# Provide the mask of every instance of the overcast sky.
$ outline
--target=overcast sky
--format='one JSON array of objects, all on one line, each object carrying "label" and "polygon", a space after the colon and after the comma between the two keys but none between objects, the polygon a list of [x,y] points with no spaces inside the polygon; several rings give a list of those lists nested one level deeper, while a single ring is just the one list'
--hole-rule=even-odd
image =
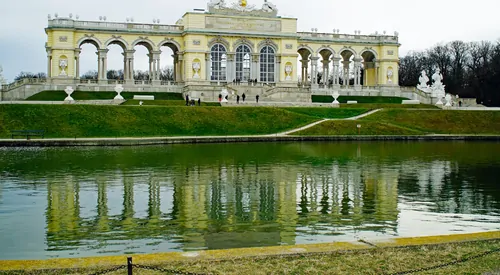
[{"label": "overcast sky", "polygon": [[[500,17],[498,13],[500,6],[500,0],[477,0],[473,1],[447,0],[422,0],[418,1],[400,0],[359,0],[355,1],[339,0],[271,0],[279,10],[279,15],[298,18],[298,31],[308,31],[312,28],[318,28],[318,32],[329,32],[338,28],[341,33],[354,33],[354,30],[361,30],[363,34],[386,31],[391,34],[397,30],[400,35],[400,54],[403,55],[412,50],[422,50],[441,42],[456,40],[473,41],[484,40],[497,41],[500,37]],[[46,72],[46,56],[44,45],[46,38],[44,29],[47,25],[47,14],[58,13],[60,17],[67,17],[69,13],[78,14],[81,20],[98,20],[99,15],[106,15],[109,21],[119,21],[124,22],[126,17],[134,16],[135,22],[152,23],[153,18],[159,18],[162,24],[173,24],[187,11],[191,11],[195,8],[206,8],[207,0],[143,0],[139,1],[129,0],[112,1],[94,0],[77,1],[73,0],[32,0],[12,1],[2,0],[3,4],[0,10],[0,64],[3,68],[5,78],[10,82],[20,71],[39,72]],[[81,71],[97,70],[97,62],[93,47],[85,46],[82,53]],[[121,69],[122,65],[121,49],[115,48],[110,50],[108,69]],[[136,49],[136,69],[146,70],[148,68],[145,49]],[[264,0],[248,0],[249,5],[261,6]],[[162,55],[162,66],[166,64],[168,53]],[[225,0],[230,3],[238,0]]]}]

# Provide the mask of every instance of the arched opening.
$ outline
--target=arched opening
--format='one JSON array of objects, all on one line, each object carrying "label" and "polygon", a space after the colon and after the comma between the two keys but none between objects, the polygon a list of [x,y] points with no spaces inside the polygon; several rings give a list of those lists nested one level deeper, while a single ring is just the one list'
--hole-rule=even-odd
[{"label": "arched opening", "polygon": [[331,69],[332,65],[331,59],[332,59],[334,54],[332,50],[328,49],[322,49],[319,53],[320,56],[322,60],[319,64],[318,69],[318,77],[319,83],[325,87],[328,87],[333,84],[333,70]]},{"label": "arched opening", "polygon": [[300,81],[299,85],[306,85],[310,84],[311,78],[309,74],[309,69],[310,59],[309,59],[312,54],[312,53],[309,49],[305,48],[301,48],[298,50],[301,67]]},{"label": "arched opening", "polygon": [[259,60],[260,66],[260,82],[271,83],[275,82],[276,81],[275,77],[276,69],[275,61],[276,63],[275,53],[275,49],[270,46],[265,46],[261,49],[260,54]]},{"label": "arched opening", "polygon": [[177,54],[179,50],[175,44],[171,43],[165,43],[160,46],[160,64],[164,64],[163,67],[160,67],[160,71],[159,78],[163,83],[167,83],[178,82],[177,78],[178,76],[178,67],[179,62]]},{"label": "arched opening", "polygon": [[210,81],[227,81],[227,51],[225,46],[221,44],[216,44],[212,46],[210,54],[210,76],[211,74]]},{"label": "arched opening", "polygon": [[363,60],[362,64],[361,77],[362,82],[361,85],[366,86],[377,86],[378,84],[378,79],[377,81],[378,76],[377,71],[375,60],[376,58],[375,54],[371,51],[366,51],[361,54],[362,61]]},{"label": "arched opening", "polygon": [[341,72],[339,77],[340,77],[339,81],[340,85],[347,87],[353,85],[355,85],[356,81],[356,74],[355,69],[356,69],[354,65],[355,53],[349,49],[345,49],[339,53],[340,57],[341,57],[339,65],[341,69],[340,70]]},{"label": "arched opening", "polygon": [[154,71],[154,61],[155,59],[153,53],[153,48],[151,44],[147,42],[142,41],[134,44],[134,50],[135,50],[134,54],[133,79],[137,81],[144,81],[148,84],[154,77],[153,75]]},{"label": "arched opening", "polygon": [[246,45],[241,45],[237,47],[236,52],[236,63],[235,61],[236,69],[236,81],[239,82],[247,82],[250,80],[251,70],[251,53],[250,48]]},{"label": "arched opening", "polygon": [[124,81],[124,58],[126,47],[122,42],[118,41],[113,41],[107,44],[107,50],[108,48],[107,56],[106,77],[109,82]]},{"label": "arched opening", "polygon": [[75,67],[76,69],[75,76],[83,80],[88,81],[97,81],[98,77],[98,54],[99,46],[95,41],[91,40],[83,40],[79,46],[80,52],[78,56],[75,61]]}]

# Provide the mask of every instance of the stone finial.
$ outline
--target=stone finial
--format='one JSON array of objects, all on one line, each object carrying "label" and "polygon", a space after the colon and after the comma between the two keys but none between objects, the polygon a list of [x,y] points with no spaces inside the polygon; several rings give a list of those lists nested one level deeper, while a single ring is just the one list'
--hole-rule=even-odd
[{"label": "stone finial", "polygon": [[76,16],[76,20],[78,20],[79,19],[79,15],[77,14]]},{"label": "stone finial", "polygon": [[386,31],[384,29],[383,34],[386,35]]},{"label": "stone finial", "polygon": [[159,24],[160,23],[160,19],[157,19],[157,23]]},{"label": "stone finial", "polygon": [[103,21],[106,21],[107,19],[107,17],[105,16],[103,16]]},{"label": "stone finial", "polygon": [[99,20],[102,21],[103,17],[101,16],[99,16]]},{"label": "stone finial", "polygon": [[54,16],[56,18],[58,18],[58,13],[55,13]]},{"label": "stone finial", "polygon": [[134,18],[132,16],[130,19],[130,22],[134,22]]},{"label": "stone finial", "polygon": [[396,30],[394,33],[394,36],[398,37],[399,35],[399,34]]},{"label": "stone finial", "polygon": [[72,20],[73,15],[71,12],[69,15],[70,20],[71,18]]},{"label": "stone finial", "polygon": [[50,19],[51,21],[51,15],[49,13],[47,17],[49,21]]}]

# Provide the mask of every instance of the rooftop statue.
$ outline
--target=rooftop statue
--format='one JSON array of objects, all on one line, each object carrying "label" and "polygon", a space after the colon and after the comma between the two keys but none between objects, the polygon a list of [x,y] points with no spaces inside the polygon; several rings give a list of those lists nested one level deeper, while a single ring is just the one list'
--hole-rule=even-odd
[{"label": "rooftop statue", "polygon": [[239,0],[227,6],[224,0],[211,0],[208,4],[208,8],[209,12],[213,13],[231,15],[243,15],[247,16],[268,17],[273,17],[277,16],[278,11],[275,5],[265,0],[263,4],[261,9],[256,8],[255,5],[249,5],[247,0]]},{"label": "rooftop statue", "polygon": [[208,4],[209,10],[211,7],[217,9],[221,9],[225,7],[225,1],[223,0],[210,0],[210,2]]},{"label": "rooftop statue", "polygon": [[264,3],[262,7],[262,10],[266,12],[270,12],[277,11],[277,9],[275,5],[271,3],[266,0],[264,0]]},{"label": "rooftop statue", "polygon": [[2,72],[3,74],[3,69],[1,65],[0,68],[0,85],[5,84],[6,82],[4,78]]}]

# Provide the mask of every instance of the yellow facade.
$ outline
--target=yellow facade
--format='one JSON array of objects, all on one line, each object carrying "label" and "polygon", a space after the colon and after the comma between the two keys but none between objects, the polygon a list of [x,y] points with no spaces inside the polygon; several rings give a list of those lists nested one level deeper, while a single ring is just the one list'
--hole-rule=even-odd
[{"label": "yellow facade", "polygon": [[[96,46],[99,63],[99,80],[106,80],[107,62],[107,47],[112,44],[119,44],[124,50],[124,72],[133,71],[133,52],[136,45],[146,46],[150,54],[150,73],[152,82],[160,80],[158,70],[163,66],[172,64],[159,64],[160,47],[169,46],[174,53],[175,82],[191,85],[210,85],[210,82],[231,82],[236,78],[234,57],[237,47],[243,44],[250,48],[250,72],[245,78],[257,79],[261,82],[268,82],[277,85],[289,86],[300,82],[304,84],[316,84],[316,74],[321,72],[317,69],[322,66],[329,77],[322,81],[325,85],[330,78],[330,84],[340,84],[336,79],[354,78],[355,85],[376,86],[398,86],[398,37],[387,35],[372,35],[306,32],[297,32],[297,19],[266,15],[262,12],[232,10],[227,8],[219,10],[213,9],[209,12],[188,12],[174,25],[126,23],[98,21],[80,21],[69,18],[58,18],[50,20],[47,31],[48,76],[55,80],[79,80],[79,59],[80,47],[87,42]],[[209,68],[213,67],[212,48],[216,44],[224,45],[227,55],[226,79],[215,79]],[[274,52],[274,68],[270,69],[268,80],[261,78],[262,69],[260,51],[265,46],[270,46]],[[125,74],[125,81],[133,81],[133,74]],[[358,72],[356,68],[364,68],[364,75]]]}]

